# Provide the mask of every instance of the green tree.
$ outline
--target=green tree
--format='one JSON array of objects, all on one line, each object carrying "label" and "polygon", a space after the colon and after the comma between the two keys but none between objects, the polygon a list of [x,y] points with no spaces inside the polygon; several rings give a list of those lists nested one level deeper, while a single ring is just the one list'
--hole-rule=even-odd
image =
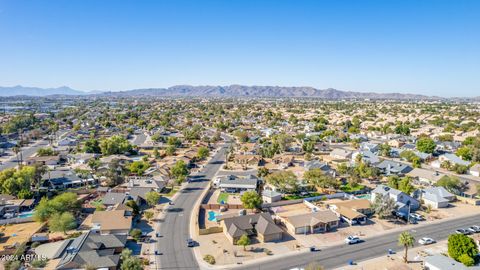
[{"label": "green tree", "polygon": [[420,152],[428,153],[432,153],[435,151],[436,145],[432,138],[426,137],[421,137],[421,138],[417,140],[416,146],[417,148]]},{"label": "green tree", "polygon": [[245,209],[255,209],[260,207],[262,203],[262,199],[260,195],[255,191],[246,191],[248,192],[244,192],[241,197],[241,201]]},{"label": "green tree", "polygon": [[146,200],[149,206],[150,205],[151,207],[156,206],[159,201],[161,197],[160,193],[159,193],[155,191],[151,191],[147,193],[146,194]]},{"label": "green tree", "polygon": [[281,190],[293,193],[297,192],[299,188],[299,184],[297,180],[297,178],[293,172],[289,171],[278,171],[280,172],[275,172],[269,175],[265,178],[267,182],[268,183],[277,188]]},{"label": "green tree", "polygon": [[176,149],[177,148],[173,145],[169,145],[165,150],[165,154],[168,156],[172,156],[175,155]]},{"label": "green tree", "polygon": [[93,139],[90,139],[86,140],[83,148],[83,151],[87,153],[94,153],[98,154],[101,153],[101,150],[99,142],[97,139],[91,138]]},{"label": "green tree", "polygon": [[142,235],[142,231],[139,229],[135,229],[137,228],[130,230],[130,236],[136,241],[138,241]]},{"label": "green tree", "polygon": [[171,137],[168,137],[167,141],[167,145],[172,146],[174,146],[176,148],[181,147],[182,143],[180,139],[177,137],[169,136]]},{"label": "green tree", "polygon": [[33,219],[38,222],[44,222],[50,220],[54,214],[61,214],[65,212],[70,212],[70,213],[78,211],[80,208],[80,203],[78,202],[78,198],[77,194],[69,192],[65,192],[57,196],[50,200],[45,197],[41,199],[39,203],[36,207],[33,215]]},{"label": "green tree", "polygon": [[404,247],[405,250],[403,258],[405,263],[408,263],[408,249],[409,247],[413,247],[415,240],[413,236],[409,232],[405,231],[406,232],[403,232],[399,235],[398,242],[399,245]]},{"label": "green tree", "polygon": [[137,203],[133,200],[130,200],[128,201],[124,204],[132,209],[132,214],[136,216],[137,215],[140,213],[140,209]]},{"label": "green tree", "polygon": [[390,196],[385,196],[377,195],[372,205],[372,208],[377,216],[381,219],[384,219],[391,216],[393,211],[397,209],[396,203],[394,199],[389,197]]},{"label": "green tree", "polygon": [[236,244],[239,245],[243,246],[244,251],[246,250],[246,246],[249,245],[250,245],[251,241],[249,237],[247,236],[249,235],[244,234],[237,240]]},{"label": "green tree", "polygon": [[307,182],[308,183],[313,185],[318,188],[322,189],[333,188],[338,188],[339,184],[336,180],[336,179],[329,175],[325,174],[322,170],[318,168],[313,168],[315,169],[311,169],[304,174],[304,178]]},{"label": "green tree", "polygon": [[116,135],[109,138],[102,140],[100,144],[101,151],[103,155],[123,154],[132,150],[132,146],[128,140],[121,136],[117,135]]},{"label": "green tree", "polygon": [[40,156],[51,156],[55,155],[55,153],[53,149],[51,148],[40,148],[39,150],[38,148],[37,155]]},{"label": "green tree", "polygon": [[24,166],[19,169],[11,168],[0,171],[0,192],[6,194],[12,195],[16,195],[22,190],[26,190],[26,191],[30,190],[31,184],[34,183],[34,179],[36,172],[35,167],[29,166]]},{"label": "green tree", "polygon": [[460,157],[464,160],[472,160],[472,150],[471,148],[467,146],[462,146],[464,147],[460,147],[456,152],[456,155]]},{"label": "green tree", "polygon": [[178,160],[171,169],[171,175],[178,179],[183,177],[184,179],[189,173],[187,165],[183,160]]},{"label": "green tree", "polygon": [[208,157],[209,153],[209,151],[207,147],[200,147],[197,152],[197,155],[198,159],[202,160]]},{"label": "green tree", "polygon": [[461,189],[462,189],[462,185],[460,181],[457,177],[445,175],[437,181],[436,186],[444,187],[444,188],[453,193],[458,194]]},{"label": "green tree", "polygon": [[130,172],[131,172],[138,175],[139,176],[143,175],[144,172],[150,167],[150,163],[144,161],[138,160],[140,161],[135,161],[130,164],[129,167]]},{"label": "green tree", "polygon": [[64,212],[62,213],[54,213],[48,221],[49,230],[53,232],[62,232],[67,235],[67,231],[70,230],[75,229],[77,225],[75,218],[72,213],[68,212]]},{"label": "green tree", "polygon": [[144,217],[149,221],[153,218],[154,214],[153,212],[149,211],[145,211],[144,213]]},{"label": "green tree", "polygon": [[269,172],[268,168],[263,167],[259,167],[261,168],[258,168],[257,173],[257,177],[262,178],[266,177],[270,172]]},{"label": "green tree", "polygon": [[475,260],[473,258],[466,254],[462,254],[458,259],[458,261],[462,263],[463,264],[468,267],[470,266],[474,266],[475,264]]},{"label": "green tree", "polygon": [[142,262],[138,257],[132,256],[132,252],[130,249],[126,248],[127,249],[123,249],[120,258],[121,256],[121,264],[120,269],[123,270],[143,270],[143,267]]},{"label": "green tree", "polygon": [[403,192],[410,195],[415,189],[416,188],[412,185],[410,177],[406,176],[408,177],[404,177],[399,181],[398,185],[398,189]]},{"label": "green tree", "polygon": [[478,253],[478,248],[474,240],[466,235],[460,234],[453,234],[448,237],[448,253],[450,257],[458,261],[459,261],[461,256],[465,254],[473,259]]}]

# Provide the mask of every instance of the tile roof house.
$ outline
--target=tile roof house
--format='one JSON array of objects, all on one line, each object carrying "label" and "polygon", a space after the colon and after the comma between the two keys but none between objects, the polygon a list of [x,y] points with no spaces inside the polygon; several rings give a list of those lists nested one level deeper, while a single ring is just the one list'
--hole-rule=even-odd
[{"label": "tile roof house", "polygon": [[125,210],[113,210],[109,211],[95,211],[92,216],[92,223],[93,225],[91,230],[98,233],[103,234],[128,235],[129,232],[132,226],[132,216],[128,215]]},{"label": "tile roof house", "polygon": [[441,254],[436,254],[431,256],[427,256],[424,261],[424,266],[425,264],[426,269],[435,270],[480,270],[480,266],[477,266],[467,267],[463,264],[459,262],[458,262],[451,258],[443,255]]},{"label": "tile roof house", "polygon": [[107,207],[110,206],[114,206],[118,204],[124,204],[129,198],[130,197],[123,192],[114,192],[110,191],[106,193],[102,199],[102,203]]},{"label": "tile roof house", "polygon": [[220,176],[215,179],[213,183],[213,187],[221,189],[223,191],[235,193],[246,191],[256,190],[258,186],[259,180],[256,176],[252,175],[248,175],[244,177],[233,175],[226,175],[224,176]]},{"label": "tile roof house", "polygon": [[260,213],[258,214],[248,215],[232,217],[226,218],[221,220],[222,228],[224,233],[231,243],[235,244],[239,240],[241,236],[245,234],[251,237],[257,237],[261,242],[265,242],[280,241],[283,237],[283,233],[282,229],[277,226],[271,217],[268,213]]},{"label": "tile roof house", "polygon": [[351,200],[334,203],[329,208],[334,211],[343,221],[345,221],[351,225],[361,224],[365,224],[369,216],[373,215],[373,210],[370,201],[366,199],[354,199],[356,200]]},{"label": "tile roof house", "polygon": [[124,249],[127,239],[127,235],[102,235],[91,232],[86,232],[79,236],[66,242],[55,256],[54,260],[59,258],[59,262],[55,269],[61,270],[74,269],[81,269],[88,265],[94,266],[98,269],[105,269],[114,270],[118,267],[120,260],[120,252]]},{"label": "tile roof house", "polygon": [[322,232],[326,232],[330,230],[338,227],[339,222],[339,218],[333,211],[329,210],[321,210],[313,212],[285,217],[280,217],[285,225],[288,231],[293,234],[318,233]]},{"label": "tile roof house", "polygon": [[243,165],[258,166],[262,161],[263,160],[261,156],[259,155],[235,155],[234,160],[235,163]]},{"label": "tile roof house", "polygon": [[430,188],[423,189],[421,193],[421,197],[426,205],[430,205],[433,209],[443,208],[448,207],[450,202],[455,200],[456,198],[457,197],[453,194],[449,192],[443,187],[430,187]]},{"label": "tile roof house", "polygon": [[49,171],[42,176],[43,182],[42,187],[51,189],[60,190],[68,188],[72,188],[83,187],[90,184],[93,184],[97,181],[92,177],[82,178],[78,175],[72,171],[67,169],[61,169],[59,170],[55,170]]},{"label": "tile roof house", "polygon": [[383,185],[378,185],[371,193],[371,203],[375,202],[376,198],[379,196],[387,196],[395,200],[397,207],[397,212],[408,213],[409,211],[413,211],[417,210],[420,206],[419,201],[408,195],[396,189]]}]

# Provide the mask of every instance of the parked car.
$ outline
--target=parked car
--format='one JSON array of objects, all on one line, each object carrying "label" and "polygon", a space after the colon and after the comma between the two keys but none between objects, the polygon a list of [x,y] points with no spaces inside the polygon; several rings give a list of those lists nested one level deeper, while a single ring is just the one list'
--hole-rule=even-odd
[{"label": "parked car", "polygon": [[478,226],[472,226],[466,229],[472,233],[476,233],[480,232],[480,227]]},{"label": "parked car", "polygon": [[191,239],[190,238],[186,240],[187,244],[187,247],[194,247],[195,246],[195,242]]},{"label": "parked car", "polygon": [[423,245],[427,245],[435,243],[435,240],[431,238],[427,237],[424,237],[418,240],[418,242],[419,244]]},{"label": "parked car", "polygon": [[351,244],[355,244],[361,242],[360,238],[357,236],[348,236],[345,240],[346,243],[350,245]]},{"label": "parked car", "polygon": [[458,234],[462,234],[467,235],[472,233],[468,230],[462,229],[458,229],[454,232]]},{"label": "parked car", "polygon": [[410,216],[410,218],[413,218],[417,220],[418,221],[423,221],[424,219],[425,218],[421,215],[416,213],[411,213]]}]

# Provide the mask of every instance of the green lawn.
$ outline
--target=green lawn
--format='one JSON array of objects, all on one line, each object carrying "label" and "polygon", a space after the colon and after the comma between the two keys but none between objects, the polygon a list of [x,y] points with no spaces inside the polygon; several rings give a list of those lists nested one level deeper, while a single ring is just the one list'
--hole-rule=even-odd
[{"label": "green lawn", "polygon": [[217,199],[217,202],[220,203],[223,201],[225,202],[223,203],[227,203],[228,201],[229,194],[227,193],[222,193],[224,192],[220,193]]},{"label": "green lawn", "polygon": [[166,193],[161,195],[169,198],[173,196],[173,195],[179,191],[179,187],[173,187],[175,188],[171,189]]},{"label": "green lawn", "polygon": [[348,192],[352,192],[359,191],[365,188],[365,186],[363,185],[358,184],[352,187],[349,183],[346,184],[340,187],[341,190],[348,193]]}]

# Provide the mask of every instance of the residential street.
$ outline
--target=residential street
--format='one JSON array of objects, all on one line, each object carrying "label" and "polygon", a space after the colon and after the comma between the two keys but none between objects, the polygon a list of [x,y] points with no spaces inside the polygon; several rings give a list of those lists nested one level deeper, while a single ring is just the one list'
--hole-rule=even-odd
[{"label": "residential street", "polygon": [[[350,245],[342,244],[325,249],[318,252],[302,252],[281,256],[260,261],[259,260],[236,267],[229,267],[229,269],[255,269],[268,270],[289,269],[304,266],[313,261],[318,261],[325,269],[330,269],[347,265],[349,259],[356,262],[380,256],[387,255],[387,250],[391,249],[397,252],[403,252],[403,247],[398,247],[398,235],[402,232],[393,232],[368,239],[362,243],[354,245]],[[476,215],[462,218],[452,219],[442,222],[421,226],[411,232],[417,240],[423,237],[430,237],[438,241],[445,239],[457,229],[480,224],[480,215]],[[415,240],[415,246],[419,245]]]},{"label": "residential street", "polygon": [[166,212],[158,230],[161,236],[156,244],[156,249],[162,255],[156,256],[156,269],[199,269],[198,265],[194,256],[192,248],[187,247],[186,241],[189,237],[189,229],[190,217],[195,204],[204,189],[208,186],[210,181],[221,167],[224,162],[227,145],[225,143],[204,168],[198,173],[189,177],[194,180],[186,185],[179,193],[174,202],[174,205],[170,206]]}]

